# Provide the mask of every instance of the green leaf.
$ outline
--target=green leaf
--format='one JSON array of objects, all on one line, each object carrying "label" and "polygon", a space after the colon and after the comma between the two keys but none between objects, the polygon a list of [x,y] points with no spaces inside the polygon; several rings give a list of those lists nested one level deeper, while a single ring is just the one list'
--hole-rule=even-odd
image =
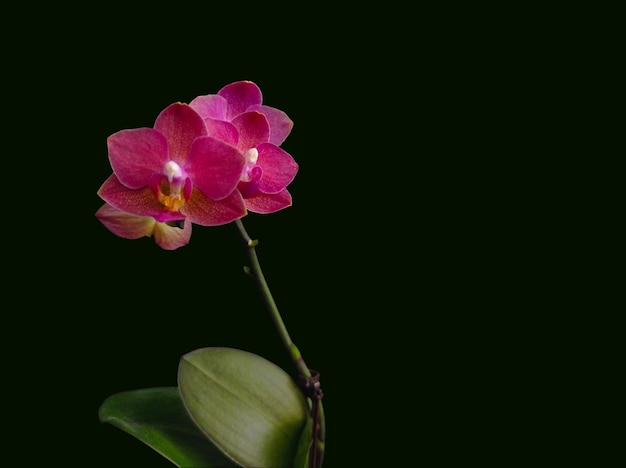
[{"label": "green leaf", "polygon": [[[99,410],[100,422],[109,423],[135,437],[149,446],[179,467],[231,467],[238,466],[225,457],[203,434],[191,420],[181,400],[177,387],[164,387],[160,388],[150,388],[123,392],[112,395],[105,400]],[[120,466],[124,465],[121,455]]]},{"label": "green leaf", "polygon": [[307,468],[309,464],[309,450],[311,446],[312,441],[311,440],[313,421],[311,417],[308,417],[306,424],[304,428],[301,433],[299,441],[293,466],[293,468]]},{"label": "green leaf", "polygon": [[299,440],[307,418],[307,406],[303,394],[293,380],[284,370],[260,356],[241,350],[219,347],[210,347],[193,351],[181,357],[178,374],[178,382],[182,400],[192,418],[210,440],[227,455],[243,466],[264,467],[289,467],[293,465]]}]

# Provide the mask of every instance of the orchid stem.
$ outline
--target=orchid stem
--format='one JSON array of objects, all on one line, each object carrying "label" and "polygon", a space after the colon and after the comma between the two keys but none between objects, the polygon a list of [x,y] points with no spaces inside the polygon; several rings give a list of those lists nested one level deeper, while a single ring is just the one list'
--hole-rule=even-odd
[{"label": "orchid stem", "polygon": [[[280,337],[282,342],[298,373],[307,379],[312,377],[313,374],[306,364],[299,350],[293,342],[290,336],[267,283],[261,268],[255,248],[259,241],[251,239],[241,220],[237,219],[235,223],[246,246],[246,251],[250,264],[248,267],[244,267],[245,271],[252,277],[256,284]],[[325,431],[325,424],[324,413],[321,400],[318,403],[318,424],[317,439],[315,445],[315,449],[317,453],[316,460],[316,466],[321,466],[324,451]]]}]

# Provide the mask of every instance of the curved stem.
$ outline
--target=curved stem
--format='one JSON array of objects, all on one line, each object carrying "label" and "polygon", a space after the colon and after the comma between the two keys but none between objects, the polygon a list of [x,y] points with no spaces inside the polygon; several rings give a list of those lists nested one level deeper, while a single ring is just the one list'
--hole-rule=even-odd
[{"label": "curved stem", "polygon": [[[265,278],[261,268],[255,248],[258,242],[250,237],[242,223],[241,219],[236,219],[235,223],[246,246],[246,252],[250,263],[249,267],[244,267],[246,272],[253,278],[257,286],[283,344],[293,363],[298,373],[306,378],[312,378],[312,373],[306,364],[299,350],[293,342],[283,321]],[[319,428],[315,445],[317,455],[315,458],[317,467],[321,466],[324,451],[325,433],[325,422],[324,413],[321,400],[318,404],[318,418]]]}]

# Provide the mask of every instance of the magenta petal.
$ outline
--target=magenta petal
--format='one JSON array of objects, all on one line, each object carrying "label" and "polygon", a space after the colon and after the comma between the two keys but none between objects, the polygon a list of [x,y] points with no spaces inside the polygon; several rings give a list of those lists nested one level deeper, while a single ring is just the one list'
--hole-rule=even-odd
[{"label": "magenta petal", "polygon": [[153,217],[138,216],[125,212],[105,203],[96,213],[96,217],[101,221],[103,225],[113,233],[120,237],[128,239],[137,239],[143,237],[151,237],[156,222]]},{"label": "magenta petal", "polygon": [[97,193],[106,202],[114,207],[126,212],[139,216],[149,216],[153,217],[158,221],[164,222],[184,219],[184,215],[179,212],[168,210],[155,198],[150,188],[146,187],[138,189],[130,189],[120,183],[117,177],[113,174],[101,186]]},{"label": "magenta petal", "polygon": [[162,248],[166,250],[174,250],[186,245],[189,244],[192,231],[192,222],[187,221],[182,228],[171,226],[165,223],[156,223],[154,230],[154,234],[155,242]]},{"label": "magenta petal", "polygon": [[111,166],[121,183],[129,188],[134,189],[147,185],[149,178],[152,173],[161,171],[163,166],[169,160],[167,142],[164,136],[156,130],[148,128],[122,130],[109,136],[107,140],[108,153]]},{"label": "magenta petal", "polygon": [[288,117],[286,113],[278,109],[263,105],[256,105],[250,107],[247,111],[258,111],[264,114],[269,122],[270,130],[270,135],[269,142],[279,146],[283,143],[291,132],[294,124],[292,120]]},{"label": "magenta petal", "polygon": [[257,105],[262,103],[262,95],[261,91],[257,85],[250,81],[238,81],[225,86],[216,93],[224,98],[228,101],[227,117],[226,119],[230,121],[238,115],[246,111],[250,106]]},{"label": "magenta petal", "polygon": [[232,123],[238,131],[239,137],[237,147],[243,152],[258,145],[269,141],[270,130],[268,122],[265,116],[259,112],[246,112],[239,115],[232,120]]},{"label": "magenta petal", "polygon": [[239,137],[238,132],[235,126],[229,122],[210,118],[206,118],[204,119],[207,130],[207,135],[215,138],[236,147]]},{"label": "magenta petal", "polygon": [[286,189],[276,194],[266,194],[260,193],[253,197],[245,199],[246,206],[249,211],[261,214],[266,214],[276,212],[292,205],[292,198],[290,193]]},{"label": "magenta petal", "polygon": [[154,128],[163,134],[168,142],[170,159],[183,166],[187,158],[192,143],[197,137],[206,135],[207,131],[203,120],[201,116],[187,104],[181,103],[174,103],[167,107],[160,113],[155,122]]},{"label": "magenta petal", "polygon": [[187,217],[187,222],[192,222],[199,225],[206,226],[215,226],[228,223],[245,216],[247,212],[245,206],[242,196],[237,190],[233,191],[230,195],[223,199],[218,201],[213,200],[207,197],[195,188],[190,198],[182,209]]},{"label": "magenta petal", "polygon": [[195,186],[209,198],[216,200],[222,199],[231,193],[236,187],[241,175],[245,161],[243,155],[234,147],[212,137],[200,137],[195,140],[191,148],[188,163],[184,168]]},{"label": "magenta petal", "polygon": [[227,120],[227,102],[225,98],[214,93],[213,95],[204,95],[194,98],[188,105],[193,109],[203,118],[211,118],[221,120]]},{"label": "magenta petal", "polygon": [[267,193],[277,193],[287,187],[293,180],[298,170],[298,165],[289,153],[270,143],[265,143],[257,146],[258,154],[257,165],[263,169],[263,174],[261,178],[258,182],[258,186],[261,191]]}]

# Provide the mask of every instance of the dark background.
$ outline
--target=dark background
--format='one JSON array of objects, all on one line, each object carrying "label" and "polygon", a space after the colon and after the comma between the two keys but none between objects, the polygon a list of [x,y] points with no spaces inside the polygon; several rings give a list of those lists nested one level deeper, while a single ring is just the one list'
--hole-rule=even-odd
[{"label": "dark background", "polygon": [[[21,465],[53,460],[65,466],[171,466],[162,456],[124,432],[98,421],[97,410],[106,397],[123,390],[176,385],[177,362],[184,353],[204,346],[230,346],[255,352],[292,372],[291,366],[254,286],[243,273],[244,253],[235,227],[195,228],[190,245],[173,252],[161,250],[152,239],[124,240],[110,233],[94,216],[102,203],[95,192],[110,173],[105,138],[121,129],[151,126],[159,112],[174,101],[190,102],[196,95],[214,93],[233,80],[252,80],[262,88],[264,103],[286,111],[295,125],[284,146],[301,167],[292,185],[293,207],[271,215],[249,214],[243,221],[252,237],[259,239],[258,256],[288,329],[310,368],[320,370],[327,421],[326,467],[384,464],[420,457],[409,444],[433,430],[411,414],[424,411],[415,382],[428,365],[413,348],[420,345],[419,287],[413,255],[422,249],[417,241],[420,181],[416,158],[420,129],[415,117],[402,115],[401,109],[412,109],[417,86],[411,71],[421,54],[406,37],[390,37],[374,22],[356,26],[349,11],[339,15],[317,11],[305,21],[298,15],[277,18],[262,11],[197,11],[184,9],[138,14],[120,8],[79,12],[79,21],[70,21],[66,11],[38,11],[37,22],[24,23],[24,35],[38,38],[12,58],[7,96],[11,124],[16,128],[22,178],[11,178],[22,196],[13,210],[16,226],[6,233],[11,240],[10,281],[5,287],[15,298],[12,319],[19,345],[12,347],[10,364],[17,437],[30,447],[17,455]],[[397,59],[389,50],[409,46],[412,55]]]},{"label": "dark background", "polygon": [[[522,455],[513,435],[504,430],[529,404],[516,393],[526,382],[508,373],[525,373],[524,346],[502,358],[528,320],[523,314],[535,279],[522,276],[524,248],[510,233],[525,229],[521,222],[501,219],[516,207],[501,202],[511,172],[500,156],[521,149],[517,138],[499,139],[507,106],[521,91],[506,84],[509,71],[481,57],[493,40],[473,30],[456,36],[452,16],[462,25],[462,13],[340,8],[321,5],[279,8],[219,5],[197,9],[179,5],[141,10],[93,7],[88,11],[49,9],[11,18],[22,27],[6,46],[6,120],[5,211],[7,319],[7,402],[16,418],[12,434],[28,448],[16,451],[20,466],[54,461],[68,467],[172,466],[156,452],[122,431],[97,421],[98,406],[113,393],[141,388],[176,385],[177,362],[184,353],[204,346],[229,346],[252,351],[291,371],[291,365],[253,285],[243,273],[244,253],[234,226],[195,228],[189,245],[171,253],[158,248],[152,239],[126,240],[111,234],[94,216],[102,202],[95,193],[110,172],[105,139],[118,130],[152,125],[159,112],[169,104],[216,92],[230,82],[245,79],[259,84],[266,104],[286,111],[295,125],[284,146],[301,168],[290,188],[294,206],[272,215],[249,214],[243,221],[252,237],[259,239],[258,256],[290,334],[310,367],[321,372],[327,423],[326,467],[363,466],[450,466],[459,460],[498,465]],[[487,176],[496,167],[496,180]]]}]

